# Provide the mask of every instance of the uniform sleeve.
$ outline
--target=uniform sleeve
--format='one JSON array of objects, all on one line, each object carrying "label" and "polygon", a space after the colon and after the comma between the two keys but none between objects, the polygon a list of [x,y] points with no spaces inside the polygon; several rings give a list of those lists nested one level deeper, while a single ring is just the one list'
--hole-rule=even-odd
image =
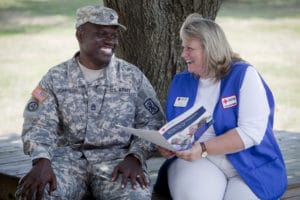
[{"label": "uniform sleeve", "polygon": [[240,99],[239,114],[238,125],[237,130],[243,142],[244,142],[245,148],[248,148],[254,145],[259,144],[262,140],[267,127],[269,113],[270,113],[268,102],[265,89],[263,85],[260,77],[256,71],[253,67],[249,67],[247,70],[240,93]]},{"label": "uniform sleeve", "polygon": [[49,75],[46,75],[40,82],[38,86],[33,90],[32,95],[26,106],[23,114],[24,120],[22,134],[24,153],[30,155],[32,160],[39,158],[44,158],[51,159],[50,150],[55,144],[57,134],[58,122],[57,107],[54,95],[51,88],[51,83]]},{"label": "uniform sleeve", "polygon": [[[138,96],[136,104],[135,124],[135,128],[142,129],[157,130],[162,127],[165,122],[164,114],[159,101],[155,92],[152,86],[146,77],[143,74],[141,84],[138,91]],[[137,137],[135,137],[132,143],[128,154],[132,153],[138,156],[142,161],[147,159],[151,154],[155,150],[154,145],[147,141]]]}]

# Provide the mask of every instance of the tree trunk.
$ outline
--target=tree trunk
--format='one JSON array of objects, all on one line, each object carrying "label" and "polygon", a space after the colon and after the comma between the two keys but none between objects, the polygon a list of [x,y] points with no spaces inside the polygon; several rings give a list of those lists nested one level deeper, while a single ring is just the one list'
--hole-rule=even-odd
[{"label": "tree trunk", "polygon": [[174,74],[185,69],[185,64],[181,58],[181,42],[179,36],[179,31],[181,26],[188,14],[196,12],[202,14],[203,17],[214,20],[221,4],[221,0],[121,0],[103,0],[105,6],[115,9],[119,15],[119,21],[128,28],[127,30],[121,33],[119,40],[119,46],[116,55],[121,58],[138,66],[145,74],[149,79],[156,91],[163,106],[165,105],[165,101],[170,82]]}]

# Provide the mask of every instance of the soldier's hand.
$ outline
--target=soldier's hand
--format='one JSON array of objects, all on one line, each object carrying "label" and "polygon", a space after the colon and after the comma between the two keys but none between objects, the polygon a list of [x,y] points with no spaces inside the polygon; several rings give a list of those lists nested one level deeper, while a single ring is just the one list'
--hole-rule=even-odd
[{"label": "soldier's hand", "polygon": [[117,165],[114,169],[112,176],[112,181],[113,181],[117,180],[119,173],[123,175],[122,176],[121,188],[125,188],[128,180],[130,180],[131,184],[133,189],[137,189],[136,188],[137,181],[143,189],[147,187],[148,185],[147,180],[143,171],[142,165],[139,160],[135,157],[131,155],[128,155],[128,156],[124,158],[124,160]]},{"label": "soldier's hand", "polygon": [[49,195],[55,190],[57,185],[56,181],[56,177],[51,166],[50,160],[44,158],[40,158],[34,165],[28,174],[25,175],[22,179],[20,183],[23,186],[21,192],[21,199],[25,199],[29,200],[34,199],[34,193],[36,196],[36,200],[41,200],[43,197],[45,186],[46,186],[48,182],[50,187],[49,190]]}]

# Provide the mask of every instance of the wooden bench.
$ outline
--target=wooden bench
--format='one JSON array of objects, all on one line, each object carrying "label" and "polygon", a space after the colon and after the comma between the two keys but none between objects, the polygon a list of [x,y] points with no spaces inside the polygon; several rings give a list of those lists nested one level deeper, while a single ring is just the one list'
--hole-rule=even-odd
[{"label": "wooden bench", "polygon": [[[31,169],[31,161],[29,157],[23,154],[22,148],[22,144],[20,138],[18,134],[11,134],[9,135],[0,135],[0,200],[8,200],[15,199],[14,195],[19,179]],[[276,136],[284,156],[287,168],[289,185],[287,190],[281,200],[300,200],[300,148],[298,147],[300,143],[300,133],[293,133],[282,131],[276,131]],[[164,159],[160,157],[153,157],[148,162],[148,168],[153,184],[156,178],[157,171]],[[159,197],[154,195],[153,199],[157,200],[162,199]]]}]

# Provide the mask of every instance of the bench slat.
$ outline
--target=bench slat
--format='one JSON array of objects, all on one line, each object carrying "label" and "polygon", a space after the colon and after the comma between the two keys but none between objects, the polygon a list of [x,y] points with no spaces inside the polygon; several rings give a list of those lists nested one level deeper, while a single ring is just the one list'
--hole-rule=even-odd
[{"label": "bench slat", "polygon": [[[7,194],[14,194],[15,190],[15,186],[19,178],[26,174],[31,168],[31,160],[29,156],[25,156],[23,153],[21,142],[19,135],[15,134],[14,135],[4,136],[0,136],[0,174],[1,178],[0,181],[0,199],[10,199],[2,196],[1,195],[4,191],[6,195]],[[288,175],[288,181],[289,185],[287,190],[282,200],[300,200],[300,152],[298,147],[300,143],[300,133],[292,133],[281,131],[276,131],[275,134],[278,141],[284,157],[287,169]],[[163,158],[156,157],[158,158],[153,158],[148,161],[148,166],[151,177],[152,182],[154,182],[156,178],[156,174],[159,167],[163,161]],[[8,181],[12,183],[13,187],[8,187],[7,185]],[[154,195],[153,199],[162,200],[162,199],[155,195]]]}]

